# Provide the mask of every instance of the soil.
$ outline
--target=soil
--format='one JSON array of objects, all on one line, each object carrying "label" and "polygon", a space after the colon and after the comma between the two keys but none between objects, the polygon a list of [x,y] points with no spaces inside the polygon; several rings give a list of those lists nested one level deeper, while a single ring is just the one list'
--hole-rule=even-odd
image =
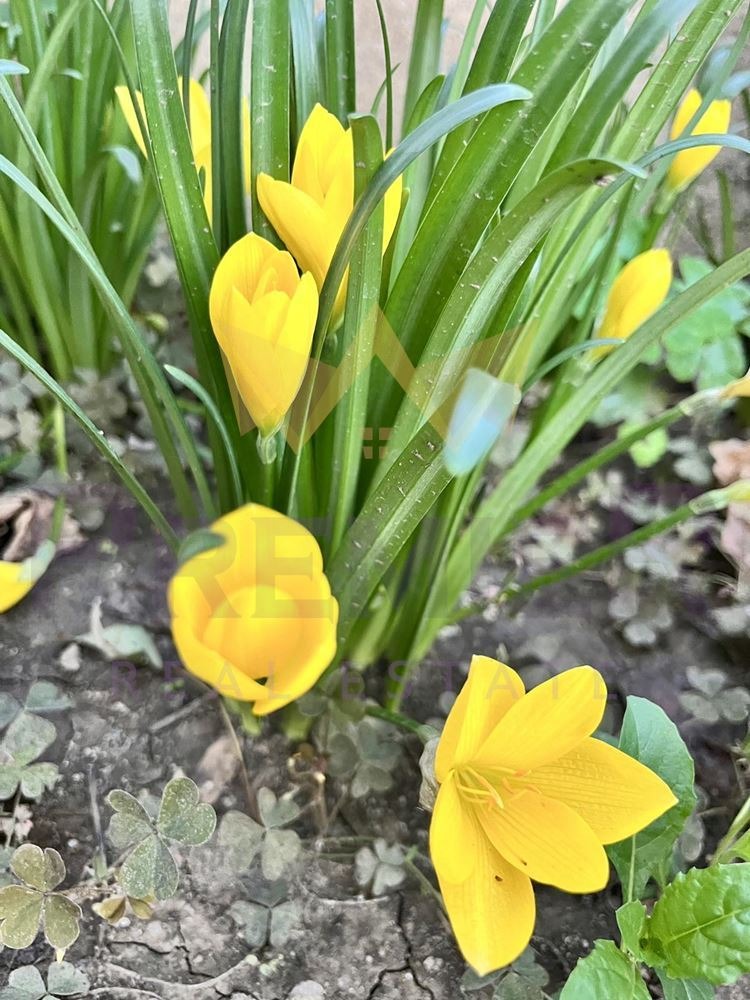
[{"label": "soil", "polygon": [[[73,709],[55,718],[60,738],[45,757],[60,762],[62,779],[34,810],[31,841],[58,849],[68,865],[68,885],[84,879],[97,843],[91,796],[105,823],[110,812],[103,798],[112,787],[158,792],[178,769],[194,779],[220,812],[247,808],[243,783],[220,753],[204,757],[205,748],[227,744],[227,726],[216,701],[179,667],[170,641],[164,593],[174,560],[126,497],[110,488],[106,521],[81,549],[57,560],[26,601],[0,619],[0,658],[3,687],[22,694],[34,679],[51,679],[72,698]],[[295,825],[307,844],[292,892],[302,904],[302,924],[283,947],[251,951],[226,911],[235,900],[247,897],[252,881],[231,874],[215,846],[185,852],[178,897],[157,906],[152,921],[125,920],[111,928],[96,918],[85,903],[83,932],[66,957],[90,976],[93,996],[120,998],[291,1000],[448,1000],[457,997],[464,967],[435,898],[412,879],[390,894],[368,899],[354,882],[352,860],[320,857],[321,840],[311,820]],[[675,593],[677,623],[656,649],[639,652],[625,646],[608,619],[609,589],[593,576],[543,591],[514,618],[478,619],[447,631],[413,683],[405,709],[419,719],[434,718],[441,693],[459,688],[471,652],[497,653],[504,646],[533,683],[540,679],[539,639],[551,636],[551,670],[590,661],[603,671],[611,690],[610,724],[616,729],[626,693],[637,693],[658,702],[680,724],[696,758],[697,779],[711,801],[705,850],[709,853],[738,802],[739,790],[731,749],[744,734],[740,726],[698,724],[688,719],[678,700],[687,665],[716,666],[729,674],[731,684],[745,681],[746,648],[728,649],[710,635],[700,610]],[[404,761],[392,791],[357,801],[341,797],[342,788],[331,778],[324,789],[329,811],[341,807],[329,833],[350,837],[383,837],[426,849],[428,816],[418,805],[418,739],[406,737]],[[597,937],[615,936],[614,912],[620,891],[613,885],[602,894],[580,898],[538,889],[539,918],[532,947],[558,987]],[[137,622],[151,630],[164,657],[164,671],[105,661],[101,655],[83,650],[78,670],[64,669],[58,658],[71,639],[87,630],[90,608],[100,598],[105,622]],[[265,785],[281,793],[290,787],[288,761],[295,748],[269,723],[258,738],[244,740],[244,759],[253,791]],[[0,952],[0,971],[31,963],[47,967],[50,949],[39,943],[25,952]],[[501,569],[487,566],[476,586],[484,592],[501,579]],[[719,994],[725,998],[750,997],[750,988],[739,986]],[[487,1000],[489,989],[470,995]]]}]

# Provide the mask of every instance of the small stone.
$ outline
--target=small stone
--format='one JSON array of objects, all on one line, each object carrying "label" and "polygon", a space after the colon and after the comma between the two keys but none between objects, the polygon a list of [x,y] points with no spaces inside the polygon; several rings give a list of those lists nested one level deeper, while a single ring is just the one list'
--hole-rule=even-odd
[{"label": "small stone", "polygon": [[312,981],[305,981],[295,986],[289,995],[288,1000],[325,1000],[325,992],[323,988],[319,983]]}]

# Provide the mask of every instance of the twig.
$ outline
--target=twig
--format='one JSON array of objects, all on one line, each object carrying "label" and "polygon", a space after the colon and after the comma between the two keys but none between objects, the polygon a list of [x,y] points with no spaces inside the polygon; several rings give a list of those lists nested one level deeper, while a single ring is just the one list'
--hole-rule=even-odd
[{"label": "twig", "polygon": [[206,702],[216,697],[215,692],[210,691],[199,698],[194,699],[184,706],[150,726],[150,733],[154,734],[163,730],[189,716]]},{"label": "twig", "polygon": [[224,703],[223,699],[219,698],[218,702],[219,708],[226,726],[231,738],[240,764],[240,768],[244,787],[249,809],[251,813],[255,813],[255,799],[247,770],[241,745],[229,713]]}]

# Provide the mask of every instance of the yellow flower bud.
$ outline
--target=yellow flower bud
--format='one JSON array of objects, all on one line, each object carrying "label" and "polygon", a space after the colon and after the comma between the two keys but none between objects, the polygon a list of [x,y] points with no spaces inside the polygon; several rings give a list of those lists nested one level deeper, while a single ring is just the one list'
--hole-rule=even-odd
[{"label": "yellow flower bud", "polygon": [[[715,158],[721,150],[721,146],[700,146],[684,150],[676,154],[671,164],[667,179],[667,186],[674,191],[681,190],[700,174]],[[692,129],[691,135],[723,134],[728,132],[731,118],[731,102],[727,100],[714,100]],[[700,93],[695,89],[691,89],[676,112],[669,138],[674,140],[685,134],[688,124],[700,107],[702,99]]]},{"label": "yellow flower bud", "polygon": [[21,562],[0,561],[0,613],[4,613],[21,601],[31,590],[35,584],[47,570],[54,557],[56,548],[53,542],[48,540],[41,544],[34,555]]},{"label": "yellow flower bud", "polygon": [[265,436],[278,429],[298,393],[307,367],[318,310],[318,291],[312,275],[304,274],[301,278],[291,256],[252,232],[233,245],[220,262],[213,279],[209,305],[214,332],[233,373],[240,395],[253,420]]},{"label": "yellow flower bud", "polygon": [[[190,117],[189,125],[193,152],[196,169],[203,177],[205,206],[210,220],[212,212],[212,131],[210,102],[202,86],[197,80],[191,79],[189,83]],[[148,159],[148,148],[140,128],[135,108],[129,90],[126,86],[119,86],[114,89],[121,109],[133,137],[144,156]],[[243,104],[243,154],[246,190],[249,194],[251,181],[250,166],[250,112],[247,100]],[[140,92],[136,92],[138,106],[144,121],[146,117],[143,97]],[[178,78],[179,93],[182,97],[182,78]]]},{"label": "yellow flower bud", "polygon": [[[651,249],[635,257],[622,269],[612,285],[601,325],[596,335],[597,339],[614,339],[625,340],[659,309],[667,297],[672,279],[672,259],[667,249]],[[612,346],[602,346],[591,351],[594,358],[599,358],[612,351]]]},{"label": "yellow flower bud", "polygon": [[[338,120],[321,106],[316,104],[301,133],[294,162],[291,184],[277,180],[265,174],[259,175],[257,185],[258,198],[263,211],[303,270],[311,272],[321,289],[340,237],[353,210],[354,194],[354,171],[352,129],[344,129]],[[390,188],[384,199],[384,221],[383,252],[387,249],[397,223],[401,204],[402,182],[400,177]],[[346,285],[344,281],[337,297],[336,313],[339,317],[345,302]]]},{"label": "yellow flower bud", "polygon": [[338,606],[324,573],[320,549],[314,537],[300,524],[274,510],[251,503],[217,520],[209,530],[225,539],[221,545],[190,558],[177,571],[170,584],[168,595],[175,646],[186,668],[224,696],[253,703],[253,714],[265,716],[305,694],[318,680],[335,655]]}]

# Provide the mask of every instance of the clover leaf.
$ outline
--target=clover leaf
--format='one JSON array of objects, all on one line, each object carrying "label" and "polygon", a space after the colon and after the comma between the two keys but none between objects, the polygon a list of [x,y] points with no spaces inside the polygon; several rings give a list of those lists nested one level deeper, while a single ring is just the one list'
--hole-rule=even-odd
[{"label": "clover leaf", "polygon": [[373,719],[365,719],[356,724],[347,721],[336,731],[332,732],[326,747],[329,758],[329,770],[332,775],[348,782],[353,798],[361,798],[371,792],[385,792],[393,786],[393,772],[401,754],[401,746],[392,739],[390,727]]},{"label": "clover leaf", "polygon": [[370,887],[373,896],[380,896],[392,888],[396,888],[402,884],[406,876],[404,865],[407,856],[399,844],[389,845],[385,839],[379,838],[374,841],[373,849],[366,847],[360,848],[355,857],[355,879],[362,888]]},{"label": "clover leaf", "polygon": [[301,842],[296,832],[282,828],[297,818],[301,810],[289,795],[278,798],[269,788],[261,788],[258,794],[258,802],[261,824],[241,812],[231,811],[224,816],[219,830],[218,841],[229,866],[236,872],[247,870],[259,853],[262,875],[271,882],[278,880],[296,860],[301,850]]},{"label": "clover leaf", "polygon": [[241,900],[234,903],[229,910],[230,916],[241,929],[246,942],[253,948],[261,948],[268,942],[274,947],[281,947],[286,943],[301,919],[302,913],[300,905],[297,901],[285,899],[285,888],[277,883],[266,888],[258,888],[252,901]]},{"label": "clover leaf", "polygon": [[50,762],[39,762],[38,758],[56,739],[56,730],[54,724],[35,713],[65,710],[71,702],[49,681],[40,681],[33,684],[29,690],[23,705],[15,698],[7,693],[0,694],[0,729],[6,729],[0,743],[0,800],[10,799],[20,787],[21,794],[29,799],[39,799],[46,789],[51,790],[60,775],[57,766]]},{"label": "clover leaf", "polygon": [[85,996],[89,991],[90,983],[86,975],[67,962],[55,962],[48,968],[46,988],[41,974],[34,966],[27,966],[16,969],[10,974],[7,986],[0,990],[0,1000],[62,1000],[62,998]]},{"label": "clover leaf", "polygon": [[10,861],[10,869],[22,884],[11,884],[0,890],[0,942],[12,949],[22,949],[31,945],[42,928],[49,944],[59,952],[64,952],[79,936],[80,907],[65,895],[53,891],[65,878],[66,871],[64,862],[58,852],[49,848],[43,850],[34,844],[24,844],[15,851]]},{"label": "clover leaf", "polygon": [[170,841],[186,846],[196,846],[207,842],[213,834],[216,824],[216,814],[210,805],[200,802],[198,788],[189,778],[181,777],[170,780],[164,789],[157,818],[155,822],[136,798],[119,788],[110,792],[107,801],[115,811],[109,826],[109,835],[115,847],[122,850],[131,849],[119,872],[119,881],[127,896],[139,900],[152,896],[159,900],[167,899],[175,893],[179,880],[177,865],[168,845]]}]

